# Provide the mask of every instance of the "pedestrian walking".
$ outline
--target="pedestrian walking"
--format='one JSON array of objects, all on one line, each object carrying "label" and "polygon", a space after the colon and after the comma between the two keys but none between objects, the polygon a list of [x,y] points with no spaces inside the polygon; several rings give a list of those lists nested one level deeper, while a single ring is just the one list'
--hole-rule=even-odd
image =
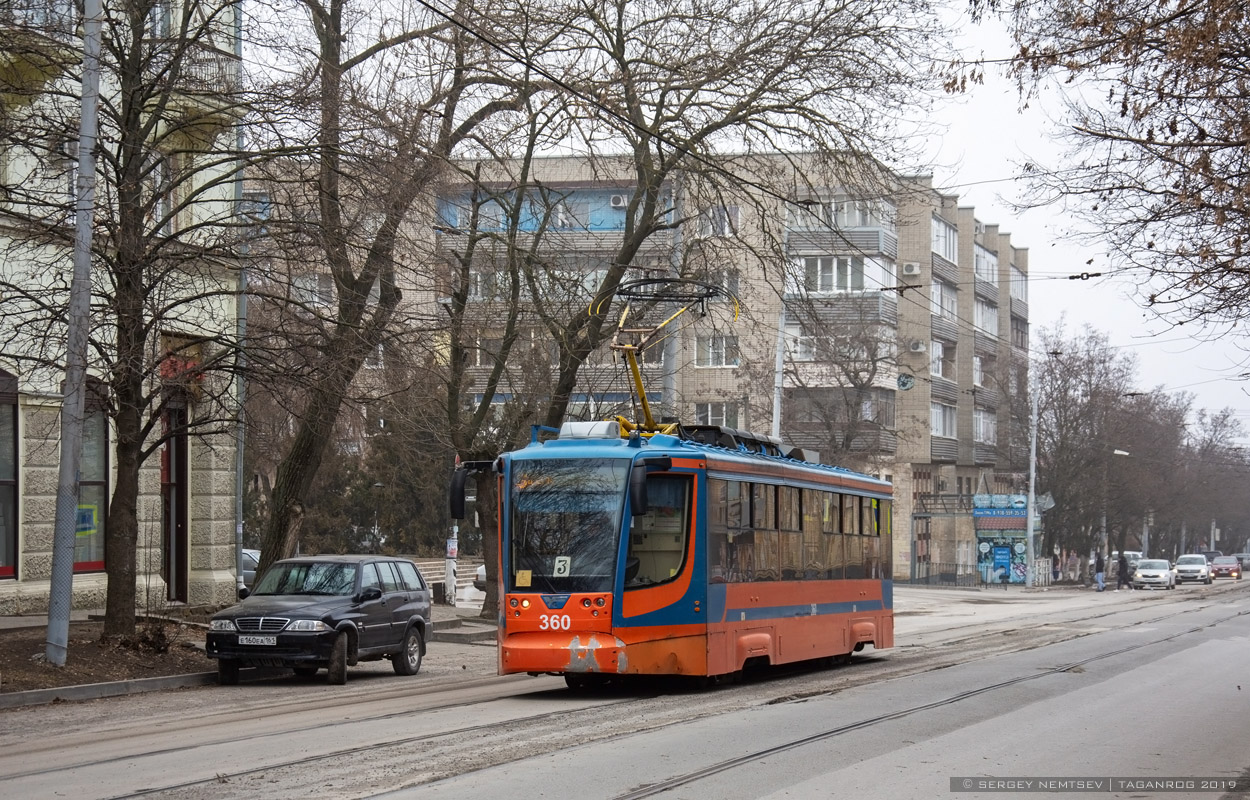
[{"label": "pedestrian walking", "polygon": [[1105,590],[1105,562],[1102,553],[1098,551],[1095,557],[1095,562],[1094,569],[1095,573],[1096,591],[1101,592]]},{"label": "pedestrian walking", "polygon": [[1117,561],[1117,585],[1115,591],[1119,591],[1121,587],[1127,587],[1131,592],[1132,586],[1129,574],[1129,564],[1126,555],[1121,553]]},{"label": "pedestrian walking", "polygon": [[1070,581],[1074,583],[1078,582],[1081,578],[1080,573],[1080,558],[1075,550],[1069,550],[1067,560],[1068,576]]}]

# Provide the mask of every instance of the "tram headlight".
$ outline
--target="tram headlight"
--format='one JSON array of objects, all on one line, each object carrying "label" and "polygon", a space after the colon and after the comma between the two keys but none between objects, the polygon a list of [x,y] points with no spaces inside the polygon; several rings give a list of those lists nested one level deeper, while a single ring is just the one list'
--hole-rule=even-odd
[{"label": "tram headlight", "polygon": [[528,609],[530,605],[530,601],[527,599],[523,599],[521,602],[521,607],[527,609]]},{"label": "tram headlight", "polygon": [[601,597],[597,597],[595,601],[595,605],[599,607],[604,607],[606,604],[605,598]]},{"label": "tram headlight", "polygon": [[591,598],[583,598],[582,603],[583,607],[589,609],[591,606]]},{"label": "tram headlight", "polygon": [[509,604],[511,607],[516,608],[518,604],[518,599],[514,597],[509,599]]}]

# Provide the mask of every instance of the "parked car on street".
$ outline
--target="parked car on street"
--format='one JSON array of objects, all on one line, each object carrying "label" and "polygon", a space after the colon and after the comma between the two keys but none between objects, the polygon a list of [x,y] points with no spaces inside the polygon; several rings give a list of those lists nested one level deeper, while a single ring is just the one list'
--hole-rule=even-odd
[{"label": "parked car on street", "polygon": [[1189,554],[1178,557],[1175,567],[1177,584],[1192,581],[1208,584],[1212,582],[1209,564],[1206,557],[1201,554]]},{"label": "parked car on street", "polygon": [[1139,559],[1136,563],[1136,567],[1132,574],[1132,585],[1134,589],[1153,588],[1175,589],[1175,577],[1171,565],[1167,560],[1157,559]]},{"label": "parked car on street", "polygon": [[1228,577],[1240,580],[1242,576],[1241,562],[1234,556],[1221,556],[1215,558],[1211,563],[1211,573],[1213,578],[1224,577]]},{"label": "parked car on street", "polygon": [[213,615],[206,638],[206,654],[218,662],[219,684],[237,685],[241,666],[285,666],[299,675],[311,676],[324,667],[330,684],[345,684],[347,667],[365,661],[389,658],[397,675],[415,675],[420,668],[431,623],[431,592],[413,561],[376,555],[328,555],[291,558],[273,563],[257,582],[253,591],[241,590],[242,601]]}]

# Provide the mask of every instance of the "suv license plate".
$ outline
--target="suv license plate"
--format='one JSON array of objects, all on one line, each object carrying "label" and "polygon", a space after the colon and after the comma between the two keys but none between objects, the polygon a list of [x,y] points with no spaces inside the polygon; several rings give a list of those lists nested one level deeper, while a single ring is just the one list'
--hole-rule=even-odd
[{"label": "suv license plate", "polygon": [[277,640],[276,636],[239,635],[238,640],[238,644],[244,645],[276,646]]}]

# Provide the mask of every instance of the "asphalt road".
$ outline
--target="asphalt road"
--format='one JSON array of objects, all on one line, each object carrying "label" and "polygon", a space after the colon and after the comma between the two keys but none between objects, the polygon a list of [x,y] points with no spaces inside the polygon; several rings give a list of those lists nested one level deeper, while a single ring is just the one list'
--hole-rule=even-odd
[{"label": "asphalt road", "polygon": [[[1203,769],[1236,776],[1250,763],[1241,744],[1246,701],[1229,683],[1243,667],[1250,595],[1238,584],[1153,593],[896,590],[897,648],[857,659],[849,668],[792,672],[713,691],[644,688],[599,696],[568,693],[559,678],[497,677],[493,645],[433,643],[420,675],[401,679],[383,667],[352,670],[347,687],[289,678],[236,687],[208,687],[0,712],[0,784],[11,797],[323,798],[348,797],[644,797],[667,788],[666,797],[833,797],[853,788],[863,797],[930,797],[948,793],[950,776],[1034,773],[1151,775]],[[1160,707],[1156,728],[1125,720],[1123,710],[1145,703]],[[1191,699],[1201,712],[1181,721],[1167,711]],[[1207,711],[1212,701],[1231,710]]]}]

